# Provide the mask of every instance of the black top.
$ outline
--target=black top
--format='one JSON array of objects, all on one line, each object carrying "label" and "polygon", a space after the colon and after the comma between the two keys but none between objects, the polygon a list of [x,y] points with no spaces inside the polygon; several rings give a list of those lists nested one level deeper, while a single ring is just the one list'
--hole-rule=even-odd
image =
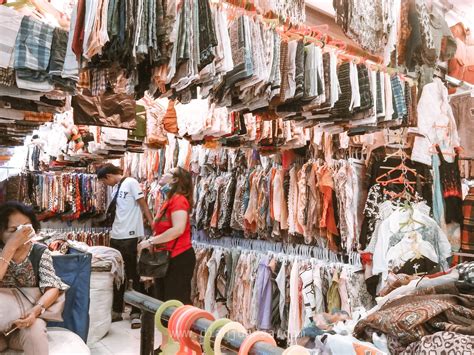
[{"label": "black top", "polygon": [[456,222],[462,225],[462,192],[461,179],[458,161],[458,154],[456,154],[455,161],[452,163],[447,162],[444,157],[438,144],[436,147],[440,161],[439,171],[443,197],[445,202],[445,215],[446,223]]}]

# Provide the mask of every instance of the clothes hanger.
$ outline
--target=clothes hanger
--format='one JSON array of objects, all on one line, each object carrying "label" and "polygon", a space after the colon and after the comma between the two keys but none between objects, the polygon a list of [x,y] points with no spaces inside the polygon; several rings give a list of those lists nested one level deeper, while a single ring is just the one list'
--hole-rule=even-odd
[{"label": "clothes hanger", "polygon": [[[410,172],[416,176],[418,176],[422,179],[425,180],[425,178],[414,169],[407,167],[402,159],[402,162],[397,166],[393,168],[387,172],[377,177],[376,182],[381,184],[396,183],[400,183],[400,177],[408,172]],[[382,180],[385,178],[390,177],[391,173],[395,172],[396,171],[401,171],[404,173],[398,177],[394,179],[388,180]],[[416,182],[410,182],[410,184],[416,184]]]},{"label": "clothes hanger", "polygon": [[[454,147],[455,153],[448,152],[446,151],[442,151],[440,147],[440,153],[444,156],[451,156],[455,157],[462,152],[463,148],[461,147]],[[431,146],[429,151],[431,154],[436,155],[439,153],[437,147],[439,147],[439,145],[437,144],[435,144]]]}]

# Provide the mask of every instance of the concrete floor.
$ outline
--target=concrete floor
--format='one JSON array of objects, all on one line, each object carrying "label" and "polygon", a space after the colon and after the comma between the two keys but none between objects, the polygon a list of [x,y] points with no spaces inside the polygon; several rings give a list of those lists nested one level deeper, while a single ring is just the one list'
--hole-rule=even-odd
[{"label": "concrete floor", "polygon": [[[91,351],[91,355],[138,355],[140,346],[140,329],[131,329],[128,317],[124,321],[112,323],[109,333],[102,340],[90,347]],[[158,347],[161,342],[161,334],[157,331],[155,331],[155,348]]]}]

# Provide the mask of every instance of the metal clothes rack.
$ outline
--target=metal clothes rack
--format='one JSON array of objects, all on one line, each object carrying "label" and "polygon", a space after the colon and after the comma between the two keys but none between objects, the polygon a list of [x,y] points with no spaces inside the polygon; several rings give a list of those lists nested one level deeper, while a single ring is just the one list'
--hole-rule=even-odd
[{"label": "metal clothes rack", "polygon": [[107,233],[111,231],[111,228],[95,227],[66,227],[62,228],[45,228],[41,229],[42,232],[47,233],[77,233],[81,232],[94,233]]},{"label": "metal clothes rack", "polygon": [[272,242],[264,240],[254,240],[228,237],[224,237],[219,239],[209,239],[195,238],[192,243],[197,246],[208,247],[218,247],[232,249],[239,248],[245,250],[254,251],[264,253],[271,253],[297,257],[321,260],[333,263],[340,263],[350,265],[357,267],[362,267],[359,253],[352,252],[345,255],[341,254],[337,254],[327,248],[323,248],[316,246],[301,244],[287,244],[279,242]]},{"label": "metal clothes rack", "polygon": [[[132,305],[141,309],[142,313],[141,341],[140,342],[140,355],[151,355],[155,352],[153,348],[155,327],[154,320],[154,315],[163,302],[135,291],[127,291],[124,298],[127,303]],[[246,337],[243,333],[232,331],[223,337],[222,347],[231,351],[237,353]],[[265,343],[257,342],[248,353],[250,355],[283,355],[284,349]],[[199,335],[205,334],[212,322],[206,319],[200,319],[195,322],[191,328],[192,332]],[[164,311],[161,318],[163,323],[166,327],[171,316],[176,309],[174,306]]]},{"label": "metal clothes rack", "polygon": [[85,240],[81,240],[77,238],[79,233],[83,233],[87,235],[87,239],[91,238],[94,246],[110,246],[110,228],[84,227],[66,227],[64,228],[47,228],[41,229],[40,234],[42,241],[47,241],[52,242],[58,240],[63,240],[65,234],[72,234],[68,240],[73,241],[77,241],[84,242],[88,244]]}]

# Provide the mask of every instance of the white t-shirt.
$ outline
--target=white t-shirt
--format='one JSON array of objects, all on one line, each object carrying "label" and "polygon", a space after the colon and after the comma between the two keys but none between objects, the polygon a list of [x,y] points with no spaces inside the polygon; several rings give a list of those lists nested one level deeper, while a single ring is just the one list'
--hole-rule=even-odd
[{"label": "white t-shirt", "polygon": [[[123,182],[118,193],[116,209],[116,216],[112,227],[111,238],[116,239],[128,239],[132,238],[143,237],[144,235],[143,215],[137,200],[144,198],[144,195],[137,180],[133,178],[126,178]],[[118,185],[113,188],[112,197],[115,196]]]}]

